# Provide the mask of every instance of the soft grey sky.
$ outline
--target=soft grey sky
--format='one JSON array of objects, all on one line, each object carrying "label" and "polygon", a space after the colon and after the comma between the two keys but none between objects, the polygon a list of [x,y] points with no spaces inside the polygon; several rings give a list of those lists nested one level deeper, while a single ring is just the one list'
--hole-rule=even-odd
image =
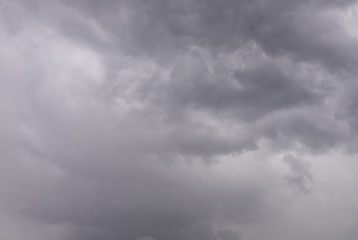
[{"label": "soft grey sky", "polygon": [[358,159],[358,2],[347,0],[104,0],[0,0],[0,238],[6,240],[258,240],[266,239],[288,240],[354,240],[358,238]]}]

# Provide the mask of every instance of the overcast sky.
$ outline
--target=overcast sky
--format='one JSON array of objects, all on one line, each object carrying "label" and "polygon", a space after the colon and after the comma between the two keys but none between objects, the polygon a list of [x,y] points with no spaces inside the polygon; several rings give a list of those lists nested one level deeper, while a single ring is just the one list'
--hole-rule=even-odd
[{"label": "overcast sky", "polygon": [[0,238],[6,240],[304,240],[358,240],[358,83],[358,2],[351,0],[0,0]]}]

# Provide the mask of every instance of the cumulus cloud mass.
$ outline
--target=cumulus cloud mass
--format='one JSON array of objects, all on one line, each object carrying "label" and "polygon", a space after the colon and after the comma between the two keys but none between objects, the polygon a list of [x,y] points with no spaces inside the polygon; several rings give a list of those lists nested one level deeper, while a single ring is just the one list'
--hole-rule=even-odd
[{"label": "cumulus cloud mass", "polygon": [[258,240],[266,239],[288,240],[352,240],[358,238],[358,192],[354,190],[357,184],[358,120],[358,2],[350,0],[62,0],[0,0],[0,238],[6,240]]}]

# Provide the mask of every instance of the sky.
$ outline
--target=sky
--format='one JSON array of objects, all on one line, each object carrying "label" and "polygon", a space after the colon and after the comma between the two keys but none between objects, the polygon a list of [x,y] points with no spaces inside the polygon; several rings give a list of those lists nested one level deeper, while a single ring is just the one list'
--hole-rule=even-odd
[{"label": "sky", "polygon": [[12,240],[260,240],[264,239],[287,240],[353,240],[358,238],[358,161],[358,1],[347,0],[100,0],[0,0],[0,239]]}]

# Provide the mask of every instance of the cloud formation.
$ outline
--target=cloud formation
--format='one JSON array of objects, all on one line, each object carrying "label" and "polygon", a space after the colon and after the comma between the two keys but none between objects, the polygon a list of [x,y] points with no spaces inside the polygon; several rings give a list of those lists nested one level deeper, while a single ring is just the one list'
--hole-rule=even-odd
[{"label": "cloud formation", "polygon": [[[356,1],[306,0],[302,1],[240,0],[215,1],[183,0],[116,0],[90,1],[1,0],[0,6],[0,191],[0,235],[2,239],[129,240],[235,240],[271,238],[276,239],[354,239],[357,216],[353,214],[357,198],[354,188],[358,180],[355,175],[356,165],[353,160],[357,150],[357,128],[356,72],[358,40],[343,18],[349,12],[358,15]],[[342,221],[329,217],[328,212]]]}]

